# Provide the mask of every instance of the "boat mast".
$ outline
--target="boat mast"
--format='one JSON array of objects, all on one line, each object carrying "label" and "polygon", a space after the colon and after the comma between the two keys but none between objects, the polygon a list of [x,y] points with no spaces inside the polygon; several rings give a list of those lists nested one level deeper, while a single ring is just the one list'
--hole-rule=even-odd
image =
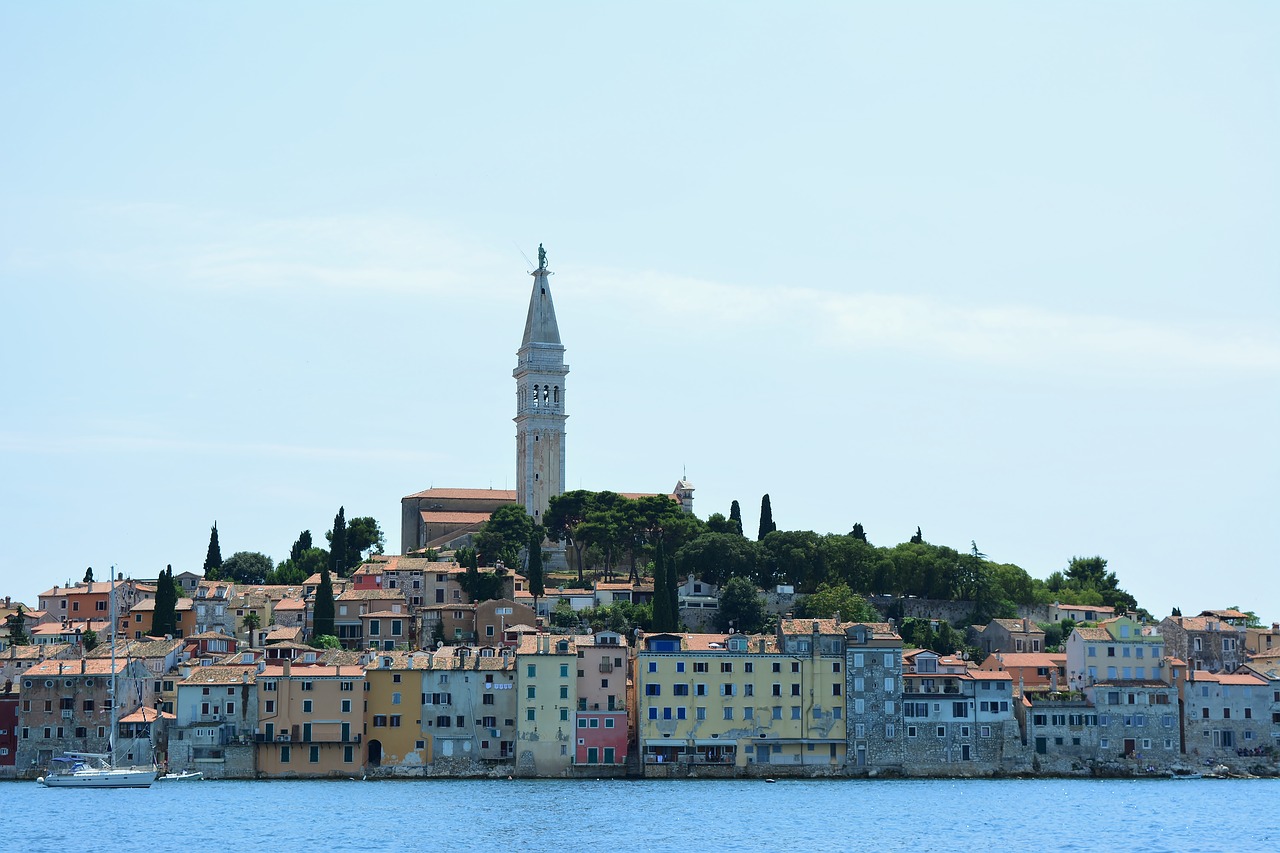
[{"label": "boat mast", "polygon": [[111,717],[109,735],[109,744],[110,762],[112,767],[116,767],[116,731],[118,715],[118,696],[115,652],[116,648],[116,628],[117,624],[116,607],[116,568],[113,563],[109,580],[111,584],[109,598],[110,606],[111,674],[110,692],[111,698]]}]

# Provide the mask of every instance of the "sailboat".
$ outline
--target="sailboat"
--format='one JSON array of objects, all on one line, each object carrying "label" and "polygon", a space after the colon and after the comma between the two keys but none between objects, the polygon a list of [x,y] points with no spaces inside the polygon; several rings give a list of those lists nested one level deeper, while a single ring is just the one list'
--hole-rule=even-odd
[{"label": "sailboat", "polygon": [[47,787],[76,788],[148,788],[157,779],[158,771],[156,767],[116,766],[116,738],[119,719],[118,678],[116,667],[116,642],[119,626],[116,609],[116,588],[118,581],[113,565],[110,594],[111,636],[111,677],[110,690],[112,715],[109,736],[110,753],[69,752],[53,759],[53,764],[46,775],[37,778],[38,784]]}]

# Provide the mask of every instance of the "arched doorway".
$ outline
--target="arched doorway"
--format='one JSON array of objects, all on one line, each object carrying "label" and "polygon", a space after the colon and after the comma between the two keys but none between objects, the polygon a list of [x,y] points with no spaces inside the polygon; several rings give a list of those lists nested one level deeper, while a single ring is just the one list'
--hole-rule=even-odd
[{"label": "arched doorway", "polygon": [[374,740],[368,741],[368,764],[371,768],[380,766],[382,755],[382,746],[379,740]]}]

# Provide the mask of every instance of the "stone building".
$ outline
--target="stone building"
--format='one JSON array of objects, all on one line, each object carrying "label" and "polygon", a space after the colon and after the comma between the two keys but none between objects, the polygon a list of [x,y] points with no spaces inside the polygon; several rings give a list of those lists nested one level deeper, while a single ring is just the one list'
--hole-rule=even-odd
[{"label": "stone building", "polygon": [[1167,765],[1178,760],[1181,747],[1176,686],[1163,681],[1147,680],[1108,680],[1100,681],[1085,688],[1085,696],[1094,706],[1098,715],[1097,760],[1102,762],[1124,760],[1134,762],[1136,767]]},{"label": "stone building", "polygon": [[[961,659],[940,656],[931,651],[921,650],[910,655],[908,667],[902,678],[902,705],[904,736],[904,759],[907,772],[934,775],[987,775],[1012,768],[1019,760],[1020,735],[1013,711],[1013,684],[1011,675],[1004,672],[971,668]],[[1006,744],[1013,749],[1006,755]]]},{"label": "stone building", "polygon": [[1272,696],[1268,681],[1252,672],[1222,673],[1188,670],[1183,687],[1184,750],[1199,760],[1207,759],[1232,765],[1244,763],[1236,759],[1250,758],[1275,745],[1271,715]]},{"label": "stone building", "polygon": [[857,775],[869,775],[884,771],[902,772],[905,759],[901,702],[902,697],[903,647],[902,638],[887,623],[855,623],[845,628],[846,713],[846,772]]},{"label": "stone building", "polygon": [[988,655],[999,652],[1012,653],[1038,653],[1044,650],[1045,635],[1043,630],[1028,618],[1021,619],[993,619],[988,625],[974,628],[979,647]]},{"label": "stone building", "polygon": [[1231,620],[1207,611],[1201,615],[1193,617],[1169,616],[1160,622],[1160,633],[1166,638],[1167,654],[1185,661],[1192,671],[1231,672],[1245,661],[1246,628],[1242,620],[1237,625]]},{"label": "stone building", "polygon": [[255,739],[259,730],[257,676],[265,667],[261,663],[252,665],[192,667],[189,675],[176,684],[175,717],[169,740],[168,756],[170,768],[177,771],[192,770],[203,772],[208,778],[253,778],[255,770]]}]

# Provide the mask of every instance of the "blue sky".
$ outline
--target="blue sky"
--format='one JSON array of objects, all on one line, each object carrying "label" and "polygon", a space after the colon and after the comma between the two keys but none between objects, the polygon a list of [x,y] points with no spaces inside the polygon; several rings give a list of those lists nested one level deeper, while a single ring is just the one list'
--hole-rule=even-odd
[{"label": "blue sky", "polygon": [[112,563],[135,575],[198,568],[215,518],[224,551],[260,550],[279,560],[302,528],[321,536],[338,508],[378,518],[395,548],[400,496],[431,486],[514,486],[514,365],[529,289],[526,258],[545,242],[568,363],[568,480],[573,487],[665,491],[687,469],[702,517],[739,499],[750,527],[768,491],[779,527],[843,533],[860,521],[876,545],[905,541],[919,524],[929,541],[982,551],[1043,577],[1077,555],[1101,554],[1153,613],[1239,604],[1280,619],[1272,542],[1280,477],[1280,166],[1280,10],[1272,4],[540,4],[0,4],[0,178],[0,356],[5,366],[0,441],[0,588],[19,599]]}]

